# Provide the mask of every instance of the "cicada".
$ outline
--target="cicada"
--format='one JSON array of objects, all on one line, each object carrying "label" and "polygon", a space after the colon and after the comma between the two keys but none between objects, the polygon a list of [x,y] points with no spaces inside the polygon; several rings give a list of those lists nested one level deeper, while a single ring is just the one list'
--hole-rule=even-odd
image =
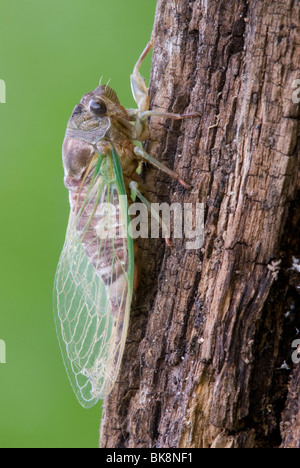
[{"label": "cicada", "polygon": [[79,402],[86,408],[92,407],[100,399],[104,399],[110,392],[117,378],[124,350],[133,294],[137,285],[134,256],[135,246],[129,231],[130,218],[127,208],[135,196],[145,201],[136,182],[136,173],[140,171],[141,162],[146,161],[176,179],[185,187],[190,187],[177,174],[146,153],[138,142],[144,142],[150,135],[148,120],[149,116],[162,116],[173,119],[194,116],[190,114],[182,115],[149,110],[148,90],[140,72],[141,63],[153,46],[150,40],[135,66],[131,78],[132,93],[138,109],[127,109],[122,106],[114,90],[107,85],[100,85],[95,90],[84,95],[74,110],[68,123],[63,145],[64,183],[69,192],[70,215],[65,242],[59,262],[55,280],[55,323],[62,355],[69,379]]}]

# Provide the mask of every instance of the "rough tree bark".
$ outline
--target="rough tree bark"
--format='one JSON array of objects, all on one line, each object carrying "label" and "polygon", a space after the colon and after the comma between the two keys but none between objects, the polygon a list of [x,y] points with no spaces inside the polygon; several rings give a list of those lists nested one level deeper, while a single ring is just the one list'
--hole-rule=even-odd
[{"label": "rough tree bark", "polygon": [[194,186],[190,193],[152,168],[146,169],[145,182],[151,201],[205,203],[205,244],[201,250],[184,250],[185,240],[174,240],[171,250],[160,240],[144,240],[139,243],[140,283],[135,305],[131,318],[129,334],[119,380],[104,406],[100,447],[186,447],[213,448],[300,447],[300,406],[299,397],[300,367],[291,361],[292,344],[300,327],[300,273],[291,269],[293,256],[300,258],[299,233],[300,216],[299,197],[299,104],[292,101],[293,81],[300,78],[300,28],[298,0],[158,0],[154,31],[153,65],[150,90],[152,107],[179,113],[198,111],[202,117],[175,123],[157,118],[151,120],[152,136],[147,145],[148,152],[173,167]]}]

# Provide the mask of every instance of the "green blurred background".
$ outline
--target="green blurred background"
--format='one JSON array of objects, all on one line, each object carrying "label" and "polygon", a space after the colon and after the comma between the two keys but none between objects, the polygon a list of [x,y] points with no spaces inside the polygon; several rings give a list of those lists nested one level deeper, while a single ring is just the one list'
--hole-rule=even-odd
[{"label": "green blurred background", "polygon": [[[56,337],[52,313],[52,291],[54,274],[63,243],[68,217],[68,195],[63,185],[63,172],[61,162],[61,147],[67,122],[73,108],[83,94],[95,88],[103,74],[102,84],[108,80],[126,107],[134,106],[130,92],[129,77],[135,62],[151,35],[156,4],[154,0],[39,0],[2,0],[0,7],[0,78],[6,82],[6,104],[0,104],[0,153],[1,157],[0,176],[1,237],[0,310],[0,338],[6,342],[7,364],[0,364],[0,447],[98,447],[101,403],[89,411],[82,409],[74,396],[63,366]],[[150,62],[149,58],[143,69],[144,77],[149,78]]]}]

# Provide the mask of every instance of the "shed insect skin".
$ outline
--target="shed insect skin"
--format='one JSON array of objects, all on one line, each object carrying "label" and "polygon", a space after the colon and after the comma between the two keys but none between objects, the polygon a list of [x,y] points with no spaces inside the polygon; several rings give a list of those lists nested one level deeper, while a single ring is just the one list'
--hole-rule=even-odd
[{"label": "shed insect skin", "polygon": [[[135,141],[144,142],[150,135],[148,118],[155,116],[178,119],[200,116],[192,113],[182,115],[150,110],[148,90],[140,72],[142,62],[152,48],[151,40],[144,50],[134,68],[131,78],[131,88],[138,109],[127,109],[122,106],[114,90],[107,85],[100,85],[95,90],[85,94],[75,107],[68,123],[63,148],[64,183],[69,192],[71,213],[64,246],[57,270],[55,282],[55,322],[62,355],[71,384],[79,402],[87,409],[108,396],[117,378],[123,354],[127,333],[132,297],[137,285],[137,270],[133,259],[137,251],[128,230],[129,224],[128,205],[131,197],[145,200],[136,181],[141,162],[145,161],[174,178],[187,189],[192,188],[177,173],[168,168],[136,145]],[[114,213],[106,211],[107,205],[114,206]],[[117,238],[111,232],[117,232]]]}]

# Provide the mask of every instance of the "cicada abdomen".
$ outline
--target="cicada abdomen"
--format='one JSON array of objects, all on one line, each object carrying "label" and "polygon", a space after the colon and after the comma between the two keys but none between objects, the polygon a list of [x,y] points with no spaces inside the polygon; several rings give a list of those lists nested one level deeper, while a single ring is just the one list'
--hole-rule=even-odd
[{"label": "cicada abdomen", "polygon": [[[102,176],[95,176],[92,183],[83,184],[78,193],[70,190],[70,201],[71,213],[74,213],[74,217],[76,225],[76,233],[86,255],[92,264],[97,275],[103,281],[106,286],[110,300],[111,312],[113,316],[118,316],[120,309],[124,310],[126,294],[123,295],[124,285],[127,289],[128,251],[126,221],[122,216],[120,202],[120,195],[114,180],[107,180]],[[107,156],[102,163],[109,163],[113,172],[113,162],[110,156]],[[100,165],[99,170],[102,174]],[[120,296],[123,300],[120,302]]]}]

